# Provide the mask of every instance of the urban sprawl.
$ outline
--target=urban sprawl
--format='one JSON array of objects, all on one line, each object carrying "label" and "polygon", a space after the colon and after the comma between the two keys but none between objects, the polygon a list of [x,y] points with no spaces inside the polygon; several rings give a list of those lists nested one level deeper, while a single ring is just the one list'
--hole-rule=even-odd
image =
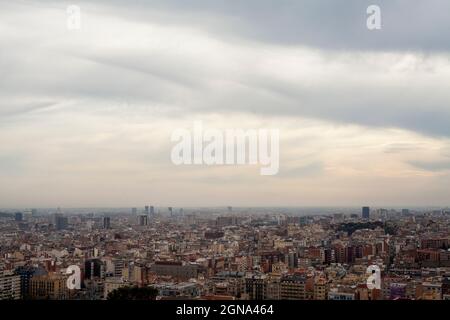
[{"label": "urban sprawl", "polygon": [[[214,300],[450,300],[450,209],[386,209],[365,207],[342,213],[338,210],[321,214],[306,214],[284,213],[276,209],[245,209],[223,208],[186,209],[145,207],[111,211],[105,210],[56,210],[33,209],[18,211],[0,209],[0,299],[96,300],[109,298],[121,288],[152,288],[155,293],[154,299]],[[378,265],[381,272],[381,288],[369,288],[367,282],[367,267]],[[68,286],[69,266],[79,266],[81,288],[72,289]]]}]

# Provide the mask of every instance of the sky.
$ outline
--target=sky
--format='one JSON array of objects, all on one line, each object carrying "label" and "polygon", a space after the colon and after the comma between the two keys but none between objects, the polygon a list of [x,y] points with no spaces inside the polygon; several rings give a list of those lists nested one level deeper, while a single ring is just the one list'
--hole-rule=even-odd
[{"label": "sky", "polygon": [[[149,0],[80,0],[64,1],[0,0],[0,208],[62,207],[209,206],[448,206],[450,202],[450,81],[450,2],[446,0],[349,0],[344,2],[328,0]],[[280,168],[278,175],[261,177],[259,167],[254,165],[237,166],[173,165],[170,156],[172,147],[171,134],[179,128],[191,129],[196,120],[209,128],[221,130],[232,128],[248,129],[271,128],[280,130]],[[368,30],[366,8],[373,3],[381,8],[381,30]],[[67,26],[69,4],[80,7],[81,29],[71,30]]]}]

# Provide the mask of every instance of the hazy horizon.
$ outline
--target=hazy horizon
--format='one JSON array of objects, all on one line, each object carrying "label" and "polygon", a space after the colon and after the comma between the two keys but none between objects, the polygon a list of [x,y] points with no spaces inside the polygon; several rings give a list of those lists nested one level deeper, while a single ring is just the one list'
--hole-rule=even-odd
[{"label": "hazy horizon", "polygon": [[[210,210],[221,211],[232,214],[235,213],[242,213],[242,211],[262,210],[262,212],[271,210],[278,211],[295,211],[299,213],[305,213],[306,210],[311,214],[347,213],[360,212],[362,207],[363,206],[295,206],[289,207],[283,206],[265,207],[257,206],[231,207],[233,208],[231,212],[228,211],[228,206],[193,206],[189,207],[177,206],[171,206],[175,210],[183,209],[185,214],[196,210]],[[130,213],[131,209],[136,208],[138,213],[144,212],[144,206],[140,206],[136,207],[68,207],[66,208],[62,207],[46,208],[32,207],[0,208],[0,212],[4,210],[11,212],[15,210],[20,210],[24,211],[34,209],[48,212],[65,211],[72,211],[76,212],[85,211],[115,211],[123,213],[124,210]],[[382,209],[393,210],[398,210],[407,209],[412,211],[422,211],[442,209],[443,210],[450,208],[450,206],[382,206],[378,205],[369,207],[372,210]],[[168,212],[168,206],[154,206],[156,212]]]}]

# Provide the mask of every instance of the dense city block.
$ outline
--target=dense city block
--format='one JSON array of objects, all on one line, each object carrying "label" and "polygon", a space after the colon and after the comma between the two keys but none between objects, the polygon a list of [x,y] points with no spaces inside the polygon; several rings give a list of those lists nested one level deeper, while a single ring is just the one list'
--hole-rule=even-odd
[{"label": "dense city block", "polygon": [[[308,215],[308,210],[258,208],[210,208],[187,209],[146,206],[142,208],[118,209],[23,210],[17,212],[4,210],[0,215],[0,299],[97,300],[101,299],[152,300],[174,299],[219,300],[438,300],[450,299],[450,209],[390,209],[376,208],[315,210]],[[367,267],[377,265],[381,272],[381,287],[375,288],[368,285]],[[79,287],[70,286],[79,279]],[[81,273],[71,272],[78,267]]]}]

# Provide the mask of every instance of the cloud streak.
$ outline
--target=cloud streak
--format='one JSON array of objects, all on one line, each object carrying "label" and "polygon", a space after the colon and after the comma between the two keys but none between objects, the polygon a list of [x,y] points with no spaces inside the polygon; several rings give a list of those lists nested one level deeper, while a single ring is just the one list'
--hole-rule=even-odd
[{"label": "cloud streak", "polygon": [[[447,1],[432,0],[425,5],[408,1],[379,1],[383,14],[383,30],[372,34],[365,27],[367,1],[350,1],[344,7],[335,1],[139,1],[78,1],[82,11],[83,30],[72,32],[66,29],[66,3],[43,1],[2,2],[0,14],[0,139],[0,176],[9,179],[8,172],[15,172],[15,179],[0,189],[0,201],[14,205],[40,203],[44,205],[106,205],[109,199],[116,199],[114,205],[132,205],[140,201],[171,202],[209,205],[237,203],[249,205],[262,201],[261,205],[350,204],[360,201],[403,203],[414,193],[419,202],[443,204],[448,200],[442,191],[449,186],[443,178],[447,173],[447,162],[442,160],[450,138],[450,58],[448,44],[450,25],[445,16]],[[171,130],[190,126],[195,119],[219,128],[246,128],[274,127],[282,129],[281,174],[272,179],[257,177],[257,168],[174,168],[169,160]],[[141,189],[149,189],[149,184],[159,185],[151,200]],[[50,185],[50,191],[41,197],[31,195]],[[423,193],[431,184],[435,193]],[[421,23],[411,24],[411,14]],[[174,189],[176,201],[167,195]],[[302,191],[307,197],[297,198]],[[390,185],[396,192],[386,191]]]}]

